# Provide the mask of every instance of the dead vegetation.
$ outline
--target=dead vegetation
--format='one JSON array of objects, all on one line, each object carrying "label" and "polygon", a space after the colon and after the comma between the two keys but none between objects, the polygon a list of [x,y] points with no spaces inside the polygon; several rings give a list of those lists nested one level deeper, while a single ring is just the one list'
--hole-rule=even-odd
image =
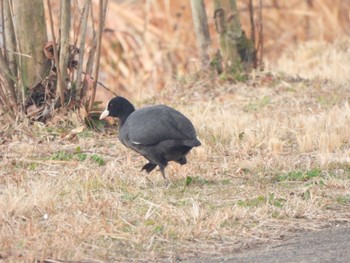
[{"label": "dead vegetation", "polygon": [[291,232],[317,229],[349,223],[350,200],[349,139],[350,108],[348,103],[350,91],[347,83],[320,79],[306,80],[288,77],[275,73],[265,73],[251,78],[245,84],[202,78],[184,80],[178,83],[182,88],[170,89],[153,100],[171,105],[181,110],[193,121],[203,145],[194,150],[187,166],[171,165],[168,173],[173,184],[166,188],[159,173],[155,172],[147,178],[139,170],[144,160],[120,144],[113,129],[108,129],[103,133],[96,133],[80,126],[79,118],[73,112],[63,119],[57,118],[45,125],[38,123],[30,126],[22,121],[11,127],[1,118],[3,127],[0,144],[1,157],[0,184],[1,235],[0,240],[1,256],[5,261],[72,260],[95,262],[106,261],[178,261],[200,255],[226,253],[287,237]]},{"label": "dead vegetation", "polygon": [[[190,6],[190,1],[185,3],[181,1],[127,1],[121,5],[110,3],[102,49],[101,67],[106,74],[102,74],[101,79],[105,85],[119,94],[141,100],[150,98],[169,86],[175,78],[180,78],[186,75],[195,73],[200,69]],[[280,1],[268,0],[263,2],[264,57],[265,62],[274,62],[283,54],[293,54],[298,45],[306,41],[330,42],[349,34],[348,2],[339,0],[335,1],[325,0],[316,1],[310,0],[302,0]],[[218,39],[215,28],[213,1],[205,1],[212,44],[210,53],[212,59],[218,48]],[[247,36],[251,35],[248,1],[238,1],[241,21]],[[254,1],[256,23],[258,23],[258,1]],[[106,99],[108,95],[98,93],[98,99]]]},{"label": "dead vegetation", "polygon": [[[100,68],[102,73],[98,75],[100,82],[96,95],[97,107],[99,102],[108,100],[113,92],[127,97],[142,100],[150,98],[172,84],[173,80],[198,71],[200,67],[197,54],[190,8],[190,4],[179,1],[126,1],[119,4],[112,0],[108,6],[101,50]],[[281,2],[272,0],[264,1],[263,9],[264,33],[264,53],[265,61],[273,62],[285,51],[293,54],[297,45],[306,40],[322,41],[331,42],[349,33],[349,17],[347,11],[350,3],[339,0],[335,1],[325,0],[316,1],[308,0],[294,0]],[[80,89],[83,79],[87,82],[93,78],[85,79],[85,73],[96,78],[92,71],[92,65],[95,61],[90,56],[96,52],[98,28],[98,1],[93,1],[90,9],[85,6],[85,10],[95,10],[89,13],[84,11],[84,1],[75,1],[72,5],[72,29],[70,35],[70,44],[82,50],[73,60],[78,69],[70,73],[71,86],[77,85]],[[53,35],[59,36],[59,2],[51,2],[51,8],[52,18],[46,1],[46,21],[54,20],[47,25],[50,30],[49,39],[53,41]],[[213,58],[218,48],[212,1],[206,1],[206,6],[212,45],[210,54]],[[251,35],[248,1],[239,1],[239,10],[243,26],[247,36]],[[52,109],[53,101],[48,101],[46,109],[39,103],[28,104],[30,116],[38,112],[42,115]],[[87,93],[83,97],[82,102],[88,100],[95,84],[84,83],[83,92],[76,92],[71,101],[76,102],[80,93]],[[91,60],[85,71],[81,68],[87,60]],[[259,16],[255,13],[256,23]],[[40,47],[46,43],[38,43]],[[35,120],[43,116],[35,116]],[[258,6],[255,2],[255,12]],[[81,61],[84,54],[85,60]]]},{"label": "dead vegetation", "polygon": [[[140,100],[151,98],[159,92],[171,85],[174,79],[195,73],[200,69],[190,6],[190,2],[172,1],[126,1],[118,4],[111,0],[106,17],[106,22],[101,45],[101,55],[100,66],[102,72],[99,77],[100,82],[110,90],[118,94]],[[272,0],[266,0],[263,6],[264,54],[265,62],[270,61],[274,62],[284,52],[293,53],[298,45],[307,40],[331,42],[349,33],[349,17],[347,11],[350,4],[345,1],[337,0],[336,2],[328,0],[313,1],[309,0],[294,0],[281,2]],[[79,35],[82,26],[83,6],[83,1],[76,1],[71,10],[73,15],[72,22],[71,45],[80,44]],[[212,44],[210,54],[212,59],[218,48],[218,39],[215,28],[213,1],[205,1]],[[251,35],[251,31],[248,1],[238,1],[241,20],[247,36]],[[83,48],[86,56],[96,51],[96,46],[93,40],[95,34],[91,24],[91,18],[89,13],[88,26],[86,33],[86,43]],[[106,100],[112,96],[102,85],[98,85],[97,96],[97,101]],[[92,7],[94,11],[94,28],[98,27],[98,1],[92,1]],[[53,1],[52,6],[52,14],[59,13],[59,5]],[[58,35],[58,17],[54,15],[53,20],[56,35]],[[255,20],[258,24],[258,5],[255,1]],[[49,19],[48,10],[46,10],[47,19]]]},{"label": "dead vegetation", "polygon": [[[293,57],[287,55],[275,65],[271,63],[272,72],[253,73],[245,83],[224,79],[210,78],[195,74],[195,61],[191,60],[193,54],[191,34],[183,38],[178,31],[188,27],[180,14],[170,16],[173,24],[164,23],[166,16],[147,17],[145,36],[153,51],[148,54],[138,35],[122,30],[128,18],[133,19],[140,33],[144,30],[143,23],[132,15],[143,9],[113,13],[124,22],[117,27],[107,23],[107,29],[118,28],[117,32],[107,30],[106,35],[126,36],[127,41],[115,46],[112,41],[103,41],[101,62],[103,74],[100,79],[112,87],[118,78],[118,93],[123,91],[138,98],[147,98],[153,89],[163,91],[141,104],[165,102],[182,111],[193,121],[203,145],[193,151],[186,166],[171,165],[168,171],[172,184],[166,189],[159,173],[154,172],[147,178],[139,170],[145,160],[121,145],[116,138],[116,130],[99,126],[105,131],[99,134],[84,127],[80,116],[72,112],[61,112],[45,124],[38,122],[31,123],[19,115],[15,123],[10,123],[5,114],[0,118],[0,259],[6,262],[64,260],[96,262],[131,261],[139,262],[162,261],[178,261],[206,254],[221,254],[238,251],[262,243],[281,239],[296,231],[312,230],[349,223],[350,213],[349,125],[350,121],[348,65],[343,61],[348,55],[348,39],[332,44],[307,44],[305,49],[293,50],[293,54],[307,54]],[[317,1],[317,8],[326,7],[335,12],[324,12],[346,22],[339,6],[346,2]],[[279,40],[285,44],[299,34],[286,30],[280,21],[264,27],[282,27],[286,35]],[[151,24],[155,21],[174,30],[175,37],[164,33]],[[167,77],[175,75],[178,79],[170,85],[165,85]],[[130,63],[142,73],[136,74],[125,63]],[[305,17],[296,10],[288,15]],[[132,52],[131,46],[139,47],[137,55]],[[111,46],[124,51],[107,51]],[[331,27],[326,33],[337,34]],[[161,42],[152,37],[162,35]],[[170,42],[163,41],[169,36]],[[150,10],[156,6],[148,5]],[[117,64],[120,71],[114,69]]]}]

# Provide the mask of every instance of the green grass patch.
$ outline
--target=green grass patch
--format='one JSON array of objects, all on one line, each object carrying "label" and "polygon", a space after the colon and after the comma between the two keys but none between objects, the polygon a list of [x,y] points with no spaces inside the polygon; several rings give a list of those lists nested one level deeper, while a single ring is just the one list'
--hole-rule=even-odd
[{"label": "green grass patch", "polygon": [[350,194],[348,194],[343,196],[339,196],[336,198],[336,202],[341,205],[350,205]]},{"label": "green grass patch", "polygon": [[[87,154],[82,152],[79,146],[78,146],[73,153],[70,152],[60,151],[53,153],[49,159],[51,160],[68,161],[75,161],[82,162],[88,159],[88,155]],[[96,154],[92,154],[89,159],[90,160],[95,163],[96,163],[101,166],[105,165],[105,161],[100,155]]]},{"label": "green grass patch", "polygon": [[200,185],[200,186],[204,185],[213,184],[214,182],[198,176],[193,177],[189,176],[186,176],[185,183],[185,185],[186,187],[192,185]]},{"label": "green grass patch", "polygon": [[92,160],[100,166],[104,166],[105,164],[105,163],[104,159],[100,156],[96,154],[94,154],[91,156],[91,160]]},{"label": "green grass patch", "polygon": [[257,207],[265,204],[269,204],[270,205],[278,208],[282,208],[286,201],[286,199],[281,198],[277,198],[274,193],[270,193],[267,197],[261,195],[257,197],[252,199],[240,200],[237,203],[238,206],[249,208]]},{"label": "green grass patch", "polygon": [[257,112],[259,111],[268,105],[272,103],[272,101],[270,97],[268,96],[264,96],[262,99],[252,102],[249,103],[244,106],[243,107],[243,111],[248,112]]},{"label": "green grass patch", "polygon": [[77,134],[78,138],[90,138],[94,137],[94,133],[90,130],[86,129],[85,128],[82,132]]},{"label": "green grass patch", "polygon": [[159,234],[163,233],[164,229],[164,226],[162,225],[158,225],[154,227],[154,232],[155,234]]},{"label": "green grass patch", "polygon": [[143,223],[147,226],[152,226],[156,224],[156,221],[152,219],[148,219]]},{"label": "green grass patch", "polygon": [[38,163],[32,162],[31,164],[30,162],[28,166],[29,170],[36,170],[38,166]]},{"label": "green grass patch", "polygon": [[221,182],[221,184],[225,185],[229,185],[230,184],[230,180],[228,179],[223,179]]},{"label": "green grass patch", "polygon": [[258,197],[251,199],[243,200],[239,200],[237,203],[237,205],[242,207],[249,208],[257,207],[261,205],[266,204],[267,200],[267,198],[263,196],[258,196]]},{"label": "green grass patch", "polygon": [[58,151],[60,152],[53,153],[50,159],[52,160],[67,161],[73,160],[73,156],[75,156],[71,153],[66,152],[62,151]]},{"label": "green grass patch", "polygon": [[278,208],[282,208],[286,201],[286,199],[281,198],[277,198],[274,193],[270,193],[268,197],[268,202],[269,204]]},{"label": "green grass patch", "polygon": [[323,176],[322,175],[322,170],[318,169],[315,169],[304,172],[302,171],[294,171],[281,175],[276,176],[274,180],[277,182],[292,181],[307,181],[314,178]]}]

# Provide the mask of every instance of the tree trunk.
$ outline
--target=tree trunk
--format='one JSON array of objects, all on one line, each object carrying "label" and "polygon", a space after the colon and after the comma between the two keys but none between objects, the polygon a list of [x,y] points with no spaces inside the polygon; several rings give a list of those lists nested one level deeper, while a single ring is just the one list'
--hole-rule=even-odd
[{"label": "tree trunk", "polygon": [[211,43],[208,26],[207,17],[205,9],[205,5],[203,0],[191,0],[192,14],[194,25],[197,42],[198,47],[200,51],[200,56],[202,68],[203,69],[207,68],[209,64],[209,59],[208,49]]},{"label": "tree trunk", "polygon": [[43,48],[47,41],[47,35],[43,1],[41,0],[13,0],[14,7],[15,23],[18,44],[20,53],[32,56],[29,58],[25,56],[20,56],[21,62],[20,70],[21,72],[22,84],[26,87],[30,87],[37,82],[37,80],[41,79],[47,70],[45,66],[46,59],[43,52]]},{"label": "tree trunk", "polygon": [[214,0],[215,10],[214,16],[217,32],[219,33],[219,37],[220,49],[224,63],[226,71],[233,72],[240,71],[243,67],[242,61],[249,63],[247,64],[252,64],[251,54],[254,50],[254,46],[249,39],[247,39],[245,35],[240,22],[239,15],[237,8],[236,0]]},{"label": "tree trunk", "polygon": [[239,66],[241,62],[237,47],[238,41],[242,34],[241,23],[240,25],[239,19],[236,2],[235,0],[214,0],[215,10],[215,19],[219,36],[220,49],[225,66],[225,69]]}]

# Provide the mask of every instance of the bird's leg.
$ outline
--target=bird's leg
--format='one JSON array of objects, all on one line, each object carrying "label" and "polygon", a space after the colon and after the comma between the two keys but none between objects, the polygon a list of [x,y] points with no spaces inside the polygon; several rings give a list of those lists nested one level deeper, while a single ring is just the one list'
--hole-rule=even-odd
[{"label": "bird's leg", "polygon": [[142,170],[146,170],[147,173],[150,173],[157,165],[153,163],[150,162],[146,164],[142,167],[141,171]]},{"label": "bird's leg", "polygon": [[159,165],[159,169],[163,176],[164,180],[167,180],[165,176],[165,172],[164,171],[165,167],[163,165]]},{"label": "bird's leg", "polygon": [[165,166],[163,165],[159,165],[160,170],[163,177],[165,181],[168,181],[165,175],[165,171],[163,170],[165,170]]},{"label": "bird's leg", "polygon": [[187,163],[187,161],[186,156],[184,156],[182,157],[175,162],[180,163],[178,164],[183,165]]}]

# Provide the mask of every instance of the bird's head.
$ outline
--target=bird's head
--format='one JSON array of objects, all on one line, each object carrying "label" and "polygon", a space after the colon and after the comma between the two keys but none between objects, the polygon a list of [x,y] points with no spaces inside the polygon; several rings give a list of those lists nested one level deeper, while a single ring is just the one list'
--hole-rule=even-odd
[{"label": "bird's head", "polygon": [[105,110],[101,114],[99,119],[101,120],[109,116],[112,117],[116,117],[122,120],[122,119],[125,120],[135,109],[133,105],[126,99],[122,97],[118,96],[109,101],[107,105]]}]

